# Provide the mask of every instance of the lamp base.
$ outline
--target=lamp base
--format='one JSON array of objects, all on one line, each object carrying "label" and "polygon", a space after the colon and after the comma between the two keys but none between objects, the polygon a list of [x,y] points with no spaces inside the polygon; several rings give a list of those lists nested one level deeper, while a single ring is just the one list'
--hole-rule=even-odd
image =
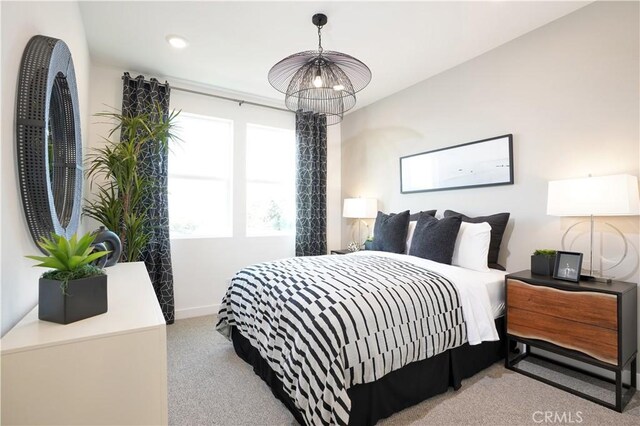
[{"label": "lamp base", "polygon": [[590,281],[606,283],[610,283],[612,282],[612,278],[594,276],[586,275],[580,275],[580,280],[585,281]]},{"label": "lamp base", "polygon": [[[616,263],[600,271],[601,274],[616,267],[622,263],[628,254],[628,245],[626,237],[618,228],[607,222],[602,222],[612,229],[620,236],[624,246],[623,254]],[[590,223],[590,237],[589,260],[589,265],[593,265],[593,245],[594,223],[594,218],[592,214],[589,221]],[[612,283],[612,278],[601,277],[588,275],[581,275],[581,279],[587,281],[593,281],[607,283]],[[562,237],[561,244],[563,251],[566,247],[565,243],[565,239],[571,230],[576,226],[584,222],[585,221],[579,221],[570,226],[565,232]],[[590,273],[593,273],[593,269],[589,269]]]},{"label": "lamp base", "polygon": [[351,252],[355,252],[360,251],[361,248],[360,247],[357,242],[353,241],[350,244],[349,242],[347,249]]}]

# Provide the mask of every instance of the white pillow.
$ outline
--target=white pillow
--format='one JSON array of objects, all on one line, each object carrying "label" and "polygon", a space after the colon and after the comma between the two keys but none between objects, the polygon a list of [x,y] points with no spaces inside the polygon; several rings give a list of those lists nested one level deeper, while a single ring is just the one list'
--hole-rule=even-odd
[{"label": "white pillow", "polygon": [[408,254],[410,249],[411,244],[414,232],[416,227],[417,221],[410,221],[408,227],[407,237],[406,242],[406,247],[405,254]]},{"label": "white pillow", "polygon": [[487,263],[491,234],[491,227],[487,222],[475,223],[462,222],[456,240],[452,260],[452,264],[461,267],[482,272],[488,272],[489,270]]}]

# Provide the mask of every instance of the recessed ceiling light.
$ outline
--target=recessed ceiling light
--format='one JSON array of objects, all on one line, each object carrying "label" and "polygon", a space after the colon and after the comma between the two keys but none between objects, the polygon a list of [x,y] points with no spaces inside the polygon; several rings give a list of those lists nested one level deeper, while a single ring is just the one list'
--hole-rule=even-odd
[{"label": "recessed ceiling light", "polygon": [[188,41],[184,38],[180,36],[176,35],[167,35],[166,38],[167,42],[173,47],[177,49],[182,49],[188,46]]}]

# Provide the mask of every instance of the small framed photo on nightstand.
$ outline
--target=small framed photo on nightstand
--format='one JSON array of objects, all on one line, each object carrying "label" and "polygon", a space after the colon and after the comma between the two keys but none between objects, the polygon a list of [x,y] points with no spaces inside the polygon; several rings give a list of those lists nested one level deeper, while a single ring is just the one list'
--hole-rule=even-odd
[{"label": "small framed photo on nightstand", "polygon": [[553,275],[553,278],[573,282],[579,282],[581,273],[583,253],[573,252],[557,251]]}]

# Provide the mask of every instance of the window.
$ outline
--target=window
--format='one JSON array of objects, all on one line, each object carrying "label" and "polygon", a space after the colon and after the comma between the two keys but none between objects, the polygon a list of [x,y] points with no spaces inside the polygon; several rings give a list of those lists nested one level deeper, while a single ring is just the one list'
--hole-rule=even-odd
[{"label": "window", "polygon": [[248,124],[246,145],[247,185],[247,236],[253,236],[292,234],[295,223],[295,139],[293,130]]},{"label": "window", "polygon": [[232,221],[231,217],[232,195],[233,133],[233,121],[191,114],[182,112],[177,119],[176,133],[182,141],[173,143],[169,155],[169,175],[168,180],[170,231],[171,238],[232,237]]}]

